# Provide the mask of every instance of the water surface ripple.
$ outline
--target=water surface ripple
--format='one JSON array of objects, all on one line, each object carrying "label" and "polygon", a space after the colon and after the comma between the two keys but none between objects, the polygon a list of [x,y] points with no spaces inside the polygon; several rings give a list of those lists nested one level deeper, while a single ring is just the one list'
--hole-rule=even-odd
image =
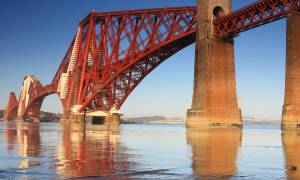
[{"label": "water surface ripple", "polygon": [[300,132],[294,131],[283,132],[276,126],[247,126],[242,130],[188,130],[182,125],[121,125],[120,129],[107,129],[98,125],[85,130],[79,125],[62,125],[58,123],[40,123],[6,122],[0,121],[0,179],[247,179],[300,179]]}]

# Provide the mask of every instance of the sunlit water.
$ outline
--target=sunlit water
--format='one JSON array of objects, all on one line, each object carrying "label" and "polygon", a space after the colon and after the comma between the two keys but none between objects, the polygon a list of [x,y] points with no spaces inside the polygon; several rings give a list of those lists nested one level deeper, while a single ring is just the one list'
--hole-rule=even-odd
[{"label": "sunlit water", "polygon": [[243,131],[235,130],[187,131],[183,125],[121,125],[120,130],[106,130],[99,128],[86,129],[84,134],[82,127],[62,126],[57,123],[28,123],[0,122],[0,179],[120,179],[252,179],[300,179],[300,132],[290,132],[282,133],[278,126],[246,126]]}]

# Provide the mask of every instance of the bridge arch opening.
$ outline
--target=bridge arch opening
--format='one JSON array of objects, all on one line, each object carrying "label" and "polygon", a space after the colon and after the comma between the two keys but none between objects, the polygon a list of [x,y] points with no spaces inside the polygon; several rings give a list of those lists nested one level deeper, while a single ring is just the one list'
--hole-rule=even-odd
[{"label": "bridge arch opening", "polygon": [[[285,72],[286,50],[285,44],[286,40],[285,19],[256,28],[250,31],[243,32],[239,37],[235,38],[235,56],[236,68],[237,88],[238,102],[243,114],[243,120],[275,120],[280,121],[282,116],[282,108],[284,100],[285,78]],[[272,33],[269,29],[273,29]]]},{"label": "bridge arch opening", "polygon": [[154,120],[158,118],[171,118],[175,120],[185,119],[186,115],[186,109],[190,106],[191,102],[193,83],[194,54],[195,45],[194,42],[165,60],[142,80],[128,97],[120,109],[125,118],[132,117],[150,117]]},{"label": "bridge arch opening", "polygon": [[51,121],[55,121],[59,120],[59,114],[62,114],[63,112],[63,107],[60,99],[58,95],[56,94],[51,94],[49,95],[44,97],[43,101],[42,102],[41,110],[39,116],[39,120],[44,122]]}]

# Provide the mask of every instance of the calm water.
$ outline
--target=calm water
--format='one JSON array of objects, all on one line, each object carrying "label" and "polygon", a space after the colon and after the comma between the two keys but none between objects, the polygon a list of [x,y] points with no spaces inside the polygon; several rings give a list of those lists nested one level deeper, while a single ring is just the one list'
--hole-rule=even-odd
[{"label": "calm water", "polygon": [[119,131],[116,129],[107,131],[100,127],[86,130],[83,134],[82,127],[68,126],[62,126],[57,123],[28,123],[0,122],[0,179],[102,179],[223,179],[300,179],[300,132],[289,132],[282,134],[278,127],[256,126],[246,126],[243,131],[235,130],[228,131],[224,130],[198,131],[187,131],[184,126],[178,125],[122,125]]}]

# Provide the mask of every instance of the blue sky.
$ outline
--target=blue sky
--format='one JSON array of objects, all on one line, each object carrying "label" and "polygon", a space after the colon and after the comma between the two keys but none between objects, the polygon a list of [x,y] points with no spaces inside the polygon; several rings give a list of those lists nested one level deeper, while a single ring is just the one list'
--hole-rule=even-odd
[{"label": "blue sky", "polygon": [[[136,9],[178,6],[191,6],[196,5],[196,0],[109,0],[43,0],[8,0],[0,2],[0,15],[1,19],[0,32],[0,85],[0,109],[5,109],[9,92],[13,89],[18,95],[24,75],[30,73],[36,74],[44,85],[51,82],[63,56],[66,52],[70,42],[76,31],[80,19],[84,18],[91,10],[106,11]],[[263,119],[280,119],[284,92],[285,56],[285,19],[245,32],[235,39],[235,52],[238,98],[243,115]],[[124,104],[121,110],[127,116],[163,115],[170,117],[185,117],[186,109],[190,107],[192,94],[194,57],[194,44],[193,44],[170,58],[152,72],[133,92]],[[61,112],[61,106],[55,94],[45,99],[42,109],[54,112]],[[237,9],[250,3],[255,0],[233,0],[233,8]]]}]

